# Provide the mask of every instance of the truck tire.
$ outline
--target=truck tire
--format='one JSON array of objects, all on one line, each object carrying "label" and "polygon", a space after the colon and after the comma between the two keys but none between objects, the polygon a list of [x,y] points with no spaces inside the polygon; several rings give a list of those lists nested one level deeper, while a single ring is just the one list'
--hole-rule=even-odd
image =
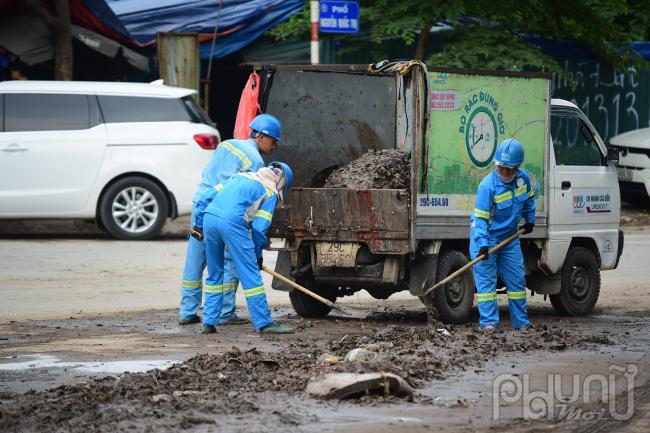
[{"label": "truck tire", "polygon": [[599,296],[600,288],[600,270],[595,256],[591,251],[583,247],[571,247],[566,255],[566,259],[561,272],[561,289],[559,294],[549,296],[555,310],[561,315],[572,316],[586,315],[592,312]]},{"label": "truck tire", "polygon": [[[307,295],[293,288],[289,293],[290,302],[294,309],[301,317],[308,318],[321,318],[326,316],[331,310],[332,308]],[[333,302],[336,300],[336,296],[332,296],[332,291],[326,290],[319,290],[312,287],[307,287],[304,281],[297,281],[297,282],[317,294]]]},{"label": "truck tire", "polygon": [[[420,297],[421,301],[427,305],[433,304],[437,311],[441,320],[446,323],[464,323],[468,321],[470,317],[474,298],[474,286],[471,272],[466,272],[446,284],[437,288],[434,292],[426,297]],[[465,254],[459,251],[452,250],[445,253],[441,257],[438,264],[435,281],[440,281],[469,262],[469,260]]]},{"label": "truck tire", "polygon": [[108,187],[101,199],[98,215],[106,231],[115,238],[123,240],[149,240],[156,236],[162,228],[167,218],[169,206],[167,198],[163,190],[154,182],[146,178],[135,176],[130,176],[118,180]]}]

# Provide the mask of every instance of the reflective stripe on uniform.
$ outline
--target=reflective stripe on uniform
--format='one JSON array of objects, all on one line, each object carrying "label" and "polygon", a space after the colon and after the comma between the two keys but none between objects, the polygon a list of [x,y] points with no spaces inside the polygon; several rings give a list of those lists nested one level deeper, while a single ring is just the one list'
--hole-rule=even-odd
[{"label": "reflective stripe on uniform", "polygon": [[231,282],[229,283],[224,283],[223,286],[223,290],[224,292],[229,291],[233,291],[237,289],[238,285],[238,283],[236,282]]},{"label": "reflective stripe on uniform", "polygon": [[526,299],[526,291],[508,291],[507,293],[508,299]]},{"label": "reflective stripe on uniform", "polygon": [[523,185],[515,189],[515,197],[517,197],[521,195],[526,193],[527,187],[527,185]]},{"label": "reflective stripe on uniform", "polygon": [[496,301],[497,297],[496,296],[496,292],[490,292],[492,293],[477,294],[477,302],[482,303],[480,302]]},{"label": "reflective stripe on uniform", "polygon": [[251,160],[247,157],[245,153],[238,149],[234,146],[226,141],[221,143],[224,148],[233,154],[240,159],[243,165],[242,170],[248,170],[252,165]]},{"label": "reflective stripe on uniform", "polygon": [[477,217],[487,219],[489,220],[491,217],[491,213],[486,211],[480,210],[482,209],[475,208],[474,211],[474,215]]},{"label": "reflective stripe on uniform", "polygon": [[532,187],[528,193],[528,196],[531,197],[533,197],[535,194],[534,190]]},{"label": "reflective stripe on uniform", "polygon": [[223,284],[219,284],[221,285],[205,285],[205,292],[208,293],[221,293],[224,291],[223,288]]},{"label": "reflective stripe on uniform", "polygon": [[507,192],[497,195],[496,194],[493,198],[495,203],[499,203],[512,199],[512,195],[511,191],[507,191]]},{"label": "reflective stripe on uniform", "polygon": [[201,288],[201,286],[202,280],[182,280],[182,288],[194,289]]},{"label": "reflective stripe on uniform", "polygon": [[245,289],[244,292],[246,298],[256,296],[263,294],[265,294],[264,285],[256,287],[249,289]]},{"label": "reflective stripe on uniform", "polygon": [[269,221],[270,222],[272,222],[273,214],[270,212],[263,210],[258,210],[256,213],[256,217],[259,217]]}]

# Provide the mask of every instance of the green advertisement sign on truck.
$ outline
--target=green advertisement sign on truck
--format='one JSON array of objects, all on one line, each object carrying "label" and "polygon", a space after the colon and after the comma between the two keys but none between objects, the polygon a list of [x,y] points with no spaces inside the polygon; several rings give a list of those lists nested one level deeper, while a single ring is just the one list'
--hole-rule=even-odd
[{"label": "green advertisement sign on truck", "polygon": [[536,190],[538,211],[543,210],[545,189],[544,180],[545,145],[548,134],[549,79],[524,76],[501,76],[446,72],[429,72],[428,77],[430,100],[430,113],[427,148],[422,160],[418,196],[418,214],[425,215],[468,215],[474,207],[474,196],[480,182],[493,168],[493,160],[497,145],[506,138],[514,137],[524,144],[526,156],[523,166],[529,173]]}]

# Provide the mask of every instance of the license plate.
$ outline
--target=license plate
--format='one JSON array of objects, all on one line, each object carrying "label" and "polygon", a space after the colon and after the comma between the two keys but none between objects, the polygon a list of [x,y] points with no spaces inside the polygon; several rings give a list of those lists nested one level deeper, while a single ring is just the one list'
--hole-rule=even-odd
[{"label": "license plate", "polygon": [[322,267],[354,267],[356,262],[356,254],[359,248],[359,244],[352,242],[316,242],[316,258],[317,266]]},{"label": "license plate", "polygon": [[633,171],[625,167],[618,167],[617,169],[618,173],[618,177],[620,180],[627,181],[632,181],[633,179]]}]

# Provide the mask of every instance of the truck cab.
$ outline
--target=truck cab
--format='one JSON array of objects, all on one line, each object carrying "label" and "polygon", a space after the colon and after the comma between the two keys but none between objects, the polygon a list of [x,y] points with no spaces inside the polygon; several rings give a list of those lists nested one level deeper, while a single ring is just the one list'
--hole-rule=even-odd
[{"label": "truck cab", "polygon": [[616,269],[623,247],[623,232],[619,229],[620,213],[620,195],[616,173],[617,152],[609,152],[603,141],[589,120],[575,104],[561,99],[551,99],[551,125],[548,175],[551,189],[547,235],[541,239],[541,253],[536,266],[527,262],[529,288],[538,293],[550,295],[550,300],[557,311],[566,315],[582,315],[592,311],[600,292],[600,270]]}]

